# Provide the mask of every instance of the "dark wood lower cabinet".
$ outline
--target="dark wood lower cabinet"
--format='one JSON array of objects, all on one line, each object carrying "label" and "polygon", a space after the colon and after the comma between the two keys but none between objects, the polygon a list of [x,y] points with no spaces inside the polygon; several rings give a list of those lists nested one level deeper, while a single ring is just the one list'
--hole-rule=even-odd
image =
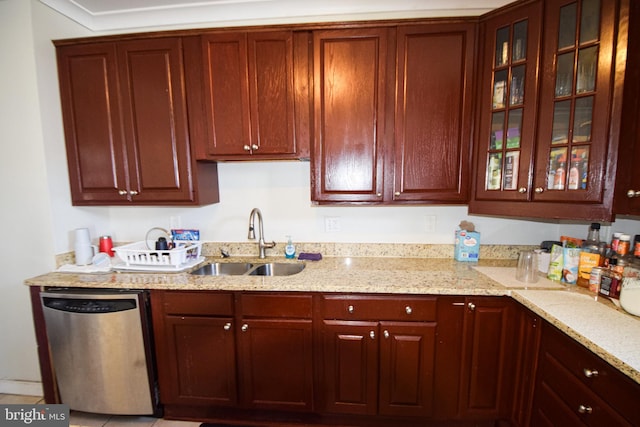
[{"label": "dark wood lower cabinet", "polygon": [[611,427],[640,425],[640,412],[637,407],[640,400],[640,385],[634,382],[596,355],[547,322],[543,326],[534,399],[530,427],[559,426],[567,427],[578,426],[594,426]]},{"label": "dark wood lower cabinet", "polygon": [[[279,427],[286,426],[451,427],[640,426],[640,385],[534,313],[505,297],[429,296],[154,290],[150,291],[160,396],[166,419],[256,422],[263,426]],[[51,368],[46,335],[39,300],[40,289],[33,287],[31,294],[46,403],[60,403],[55,388],[55,373]]]}]

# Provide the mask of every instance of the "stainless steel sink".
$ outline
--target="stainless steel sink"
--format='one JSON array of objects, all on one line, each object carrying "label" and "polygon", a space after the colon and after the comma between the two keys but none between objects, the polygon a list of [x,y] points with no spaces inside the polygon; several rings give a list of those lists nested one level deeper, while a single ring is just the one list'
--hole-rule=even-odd
[{"label": "stainless steel sink", "polygon": [[223,263],[217,262],[219,263],[214,263],[205,265],[191,272],[191,274],[198,275],[220,276],[227,275],[242,275],[248,272],[254,265],[250,263],[234,263],[236,262]]},{"label": "stainless steel sink", "polygon": [[296,274],[300,272],[305,268],[305,264],[299,263],[269,263],[265,264],[261,264],[257,265],[249,271],[248,275],[269,276],[287,276]]},{"label": "stainless steel sink", "polygon": [[305,268],[305,264],[301,263],[274,263],[256,264],[240,262],[219,262],[205,265],[191,272],[191,274],[196,275],[214,276],[237,275],[268,276],[288,276],[296,274],[300,272]]}]

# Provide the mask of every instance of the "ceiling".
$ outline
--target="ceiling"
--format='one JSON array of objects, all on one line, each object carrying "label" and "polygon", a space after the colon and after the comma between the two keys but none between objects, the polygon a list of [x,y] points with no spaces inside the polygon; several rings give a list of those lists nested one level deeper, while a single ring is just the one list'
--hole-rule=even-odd
[{"label": "ceiling", "polygon": [[177,28],[212,26],[247,25],[283,23],[294,23],[365,19],[390,19],[453,16],[477,16],[509,3],[514,0],[39,0],[44,4],[93,31],[114,31],[128,29],[153,27],[158,28],[170,27]]}]

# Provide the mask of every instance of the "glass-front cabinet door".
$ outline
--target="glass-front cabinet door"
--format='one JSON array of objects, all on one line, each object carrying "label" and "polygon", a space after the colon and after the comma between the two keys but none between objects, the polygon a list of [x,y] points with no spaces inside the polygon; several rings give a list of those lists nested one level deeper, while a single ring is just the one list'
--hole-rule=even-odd
[{"label": "glass-front cabinet door", "polygon": [[534,180],[534,200],[545,201],[600,202],[602,198],[607,159],[609,127],[614,28],[615,20],[615,0],[555,0],[547,2],[545,13],[546,30],[543,50],[538,133]]},{"label": "glass-front cabinet door", "polygon": [[484,48],[483,83],[481,98],[481,117],[477,145],[478,173],[476,177],[475,200],[527,200],[530,187],[531,166],[534,147],[538,60],[540,33],[541,4],[537,2],[513,12],[507,12],[493,16],[483,23],[485,44]]}]

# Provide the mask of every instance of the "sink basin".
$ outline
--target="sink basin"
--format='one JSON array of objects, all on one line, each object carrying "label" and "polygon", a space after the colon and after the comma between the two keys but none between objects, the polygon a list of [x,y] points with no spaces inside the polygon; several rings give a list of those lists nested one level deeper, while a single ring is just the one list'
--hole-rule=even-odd
[{"label": "sink basin", "polygon": [[265,264],[260,264],[253,268],[248,275],[269,276],[287,276],[296,274],[300,272],[305,268],[305,264],[299,263],[269,263]]},{"label": "sink basin", "polygon": [[242,275],[248,272],[254,265],[250,263],[238,263],[230,262],[228,263],[214,263],[205,265],[191,272],[191,274],[198,275],[220,276],[227,275]]}]

